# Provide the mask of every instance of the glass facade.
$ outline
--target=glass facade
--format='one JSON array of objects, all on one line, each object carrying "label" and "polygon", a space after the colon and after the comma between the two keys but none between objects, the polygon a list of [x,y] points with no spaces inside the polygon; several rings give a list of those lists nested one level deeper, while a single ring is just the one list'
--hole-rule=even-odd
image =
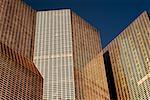
[{"label": "glass facade", "polygon": [[71,19],[71,15],[70,10],[65,10],[45,11],[39,12],[38,11],[37,16],[36,35],[35,44],[34,61],[39,70],[44,78],[44,94],[43,99],[46,100],[74,100],[75,98],[74,78],[73,61],[73,57],[72,38]]},{"label": "glass facade", "polygon": [[35,66],[32,60],[33,60],[34,39],[35,29],[36,13],[37,12],[27,5],[21,0],[0,0],[0,100],[42,100],[43,90],[43,79],[41,75]]},{"label": "glass facade", "polygon": [[150,20],[147,12],[144,12],[132,23],[118,36],[103,50],[104,52],[109,51],[112,65],[113,74],[114,76],[117,93],[118,99],[121,100],[149,100],[150,98],[150,81],[148,80],[147,80],[140,85],[139,86],[137,82],[150,72],[148,63],[150,58],[150,30]]},{"label": "glass facade", "polygon": [[73,11],[72,14],[72,21],[73,39],[73,55],[74,64],[75,88],[76,100],[109,100],[109,95],[107,81],[105,72],[104,65],[103,57],[101,52],[102,50],[100,42],[99,32],[91,25],[84,20],[76,14]]},{"label": "glass facade", "polygon": [[60,10],[46,11],[42,11],[37,13],[37,18],[35,46],[34,61],[38,68],[44,78],[44,100],[109,100],[109,96],[107,84],[107,80],[105,74],[105,72],[101,50],[102,50],[99,39],[99,35],[98,31],[89,24],[84,21],[84,20],[68,9],[62,9]]},{"label": "glass facade", "polygon": [[23,2],[24,1],[18,0],[15,1],[11,0],[0,0],[0,41],[19,53],[20,54],[32,60],[33,60],[34,42],[35,29],[36,17],[36,11],[34,10]]},{"label": "glass facade", "polygon": [[0,42],[0,100],[42,100],[43,92],[43,79],[41,75],[32,61],[31,61],[10,48],[6,45]]}]

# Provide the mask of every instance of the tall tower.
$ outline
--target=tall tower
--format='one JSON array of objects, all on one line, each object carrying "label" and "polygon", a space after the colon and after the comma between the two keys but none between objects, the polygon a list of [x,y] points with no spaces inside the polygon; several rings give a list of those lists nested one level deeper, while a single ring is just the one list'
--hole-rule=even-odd
[{"label": "tall tower", "polygon": [[33,59],[34,43],[35,27],[36,15],[36,11],[35,11],[28,6],[21,0],[1,0],[0,3],[0,99],[3,100],[18,100],[22,99],[29,100],[41,100],[42,98],[42,85],[43,79],[32,61]]},{"label": "tall tower", "polygon": [[[104,54],[105,66],[111,73],[112,70],[113,74],[109,75],[107,74],[109,78],[112,76],[114,77],[114,83],[115,85],[110,84],[109,88],[110,87],[116,87],[116,91],[118,99],[119,100],[149,100],[150,98],[150,82],[149,80],[145,80],[142,84],[138,85],[138,82],[144,77],[150,73],[149,66],[150,60],[150,17],[148,13],[146,12],[144,12],[133,22],[122,32],[113,40],[109,43],[107,47],[103,49]],[[109,59],[110,57],[110,61],[108,61]],[[112,63],[107,63],[110,62]]]},{"label": "tall tower", "polygon": [[73,44],[73,56],[75,83],[75,88],[76,100],[109,100],[109,95],[107,81],[105,71],[104,63],[102,55],[102,50],[100,38],[99,34],[100,34],[97,30],[84,20],[73,12],[71,13],[72,27],[72,34],[73,40],[72,38]]},{"label": "tall tower", "polygon": [[36,31],[35,40],[35,45],[34,60],[36,65],[44,78],[44,100],[100,100],[109,100],[109,96],[104,67],[102,54],[101,52],[101,47],[99,39],[99,34],[96,29],[84,21],[84,20],[68,9],[60,9],[62,10],[42,11],[38,12],[37,15]]}]

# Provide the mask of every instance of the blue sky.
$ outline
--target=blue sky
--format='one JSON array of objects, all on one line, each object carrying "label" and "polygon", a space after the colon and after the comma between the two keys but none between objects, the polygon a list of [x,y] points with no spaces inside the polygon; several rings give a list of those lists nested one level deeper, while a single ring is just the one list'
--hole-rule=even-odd
[{"label": "blue sky", "polygon": [[104,47],[114,38],[128,25],[141,13],[145,10],[150,11],[150,0],[23,0],[27,3],[33,8],[37,10],[51,9],[66,8],[70,8],[79,15],[95,27],[99,30],[100,30],[100,34],[102,42],[103,47]]}]

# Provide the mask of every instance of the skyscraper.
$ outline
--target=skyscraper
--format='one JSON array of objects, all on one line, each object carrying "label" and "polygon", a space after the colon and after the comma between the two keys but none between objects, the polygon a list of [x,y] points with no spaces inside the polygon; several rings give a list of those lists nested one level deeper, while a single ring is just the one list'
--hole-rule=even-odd
[{"label": "skyscraper", "polygon": [[[149,67],[150,65],[148,65],[150,61],[150,16],[147,12],[143,12],[139,17],[124,30],[113,40],[109,43],[107,47],[103,49],[106,70],[109,70],[110,73],[107,73],[108,78],[114,78],[110,81],[116,85],[110,84],[109,87],[110,91],[110,95],[112,95],[114,91],[115,90],[110,90],[115,87],[118,100],[149,100],[150,98],[150,82],[149,80],[145,80],[142,84],[138,85],[138,82],[144,77],[150,73]],[[109,74],[112,72],[114,74]],[[113,98],[114,97],[110,98],[113,99]]]},{"label": "skyscraper", "polygon": [[41,100],[42,98],[42,87],[43,79],[41,75],[35,66],[32,60],[33,60],[34,42],[35,29],[36,13],[33,9],[28,6],[21,0],[1,0],[0,3],[0,99],[3,100],[23,100],[21,99],[30,100]]},{"label": "skyscraper", "polygon": [[75,83],[75,88],[76,100],[109,100],[109,95],[107,81],[105,71],[104,63],[102,55],[102,50],[100,38],[98,30],[93,27],[88,23],[85,21],[80,17],[73,12],[71,14],[72,25],[73,49],[73,56]]},{"label": "skyscraper", "polygon": [[82,19],[70,10],[68,9],[60,9],[62,10],[42,11],[37,12],[36,34],[35,37],[35,45],[34,60],[36,65],[43,76],[44,80],[44,100],[81,100],[109,100],[109,96],[106,77],[105,72],[101,50],[101,46],[99,42],[99,34],[96,29]]}]

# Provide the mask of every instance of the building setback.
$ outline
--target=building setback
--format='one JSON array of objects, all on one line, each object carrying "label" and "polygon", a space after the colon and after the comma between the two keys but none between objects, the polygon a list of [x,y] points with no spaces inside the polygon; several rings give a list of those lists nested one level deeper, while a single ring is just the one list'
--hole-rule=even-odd
[{"label": "building setback", "polygon": [[[150,98],[150,81],[148,80],[144,81],[142,84],[138,85],[137,81],[139,81],[150,72],[148,63],[150,62],[150,17],[148,13],[144,12],[132,23],[122,32],[103,49],[104,54],[104,58],[106,70],[107,70],[111,73],[111,69],[113,73],[113,74],[107,73],[107,78],[112,78],[111,82],[115,84],[113,85],[108,83],[110,88],[109,89],[111,99],[112,99],[116,98],[112,96],[114,90],[110,90],[114,88],[116,88],[116,92],[118,100],[149,100]],[[109,59],[110,57],[110,61],[108,61]]]},{"label": "building setback", "polygon": [[32,60],[33,60],[34,43],[35,27],[36,15],[36,11],[35,11],[28,6],[21,0],[0,0],[0,100],[42,100],[42,95],[43,95],[42,91],[43,79],[42,77],[35,66]]},{"label": "building setback", "polygon": [[96,29],[95,29],[81,18],[74,13],[68,9],[60,9],[62,10],[42,11],[37,12],[36,34],[35,37],[35,44],[34,61],[39,70],[44,78],[44,93],[43,99],[46,100],[109,100],[109,94],[107,84],[107,80],[105,75],[105,71],[101,49],[99,34]]}]

